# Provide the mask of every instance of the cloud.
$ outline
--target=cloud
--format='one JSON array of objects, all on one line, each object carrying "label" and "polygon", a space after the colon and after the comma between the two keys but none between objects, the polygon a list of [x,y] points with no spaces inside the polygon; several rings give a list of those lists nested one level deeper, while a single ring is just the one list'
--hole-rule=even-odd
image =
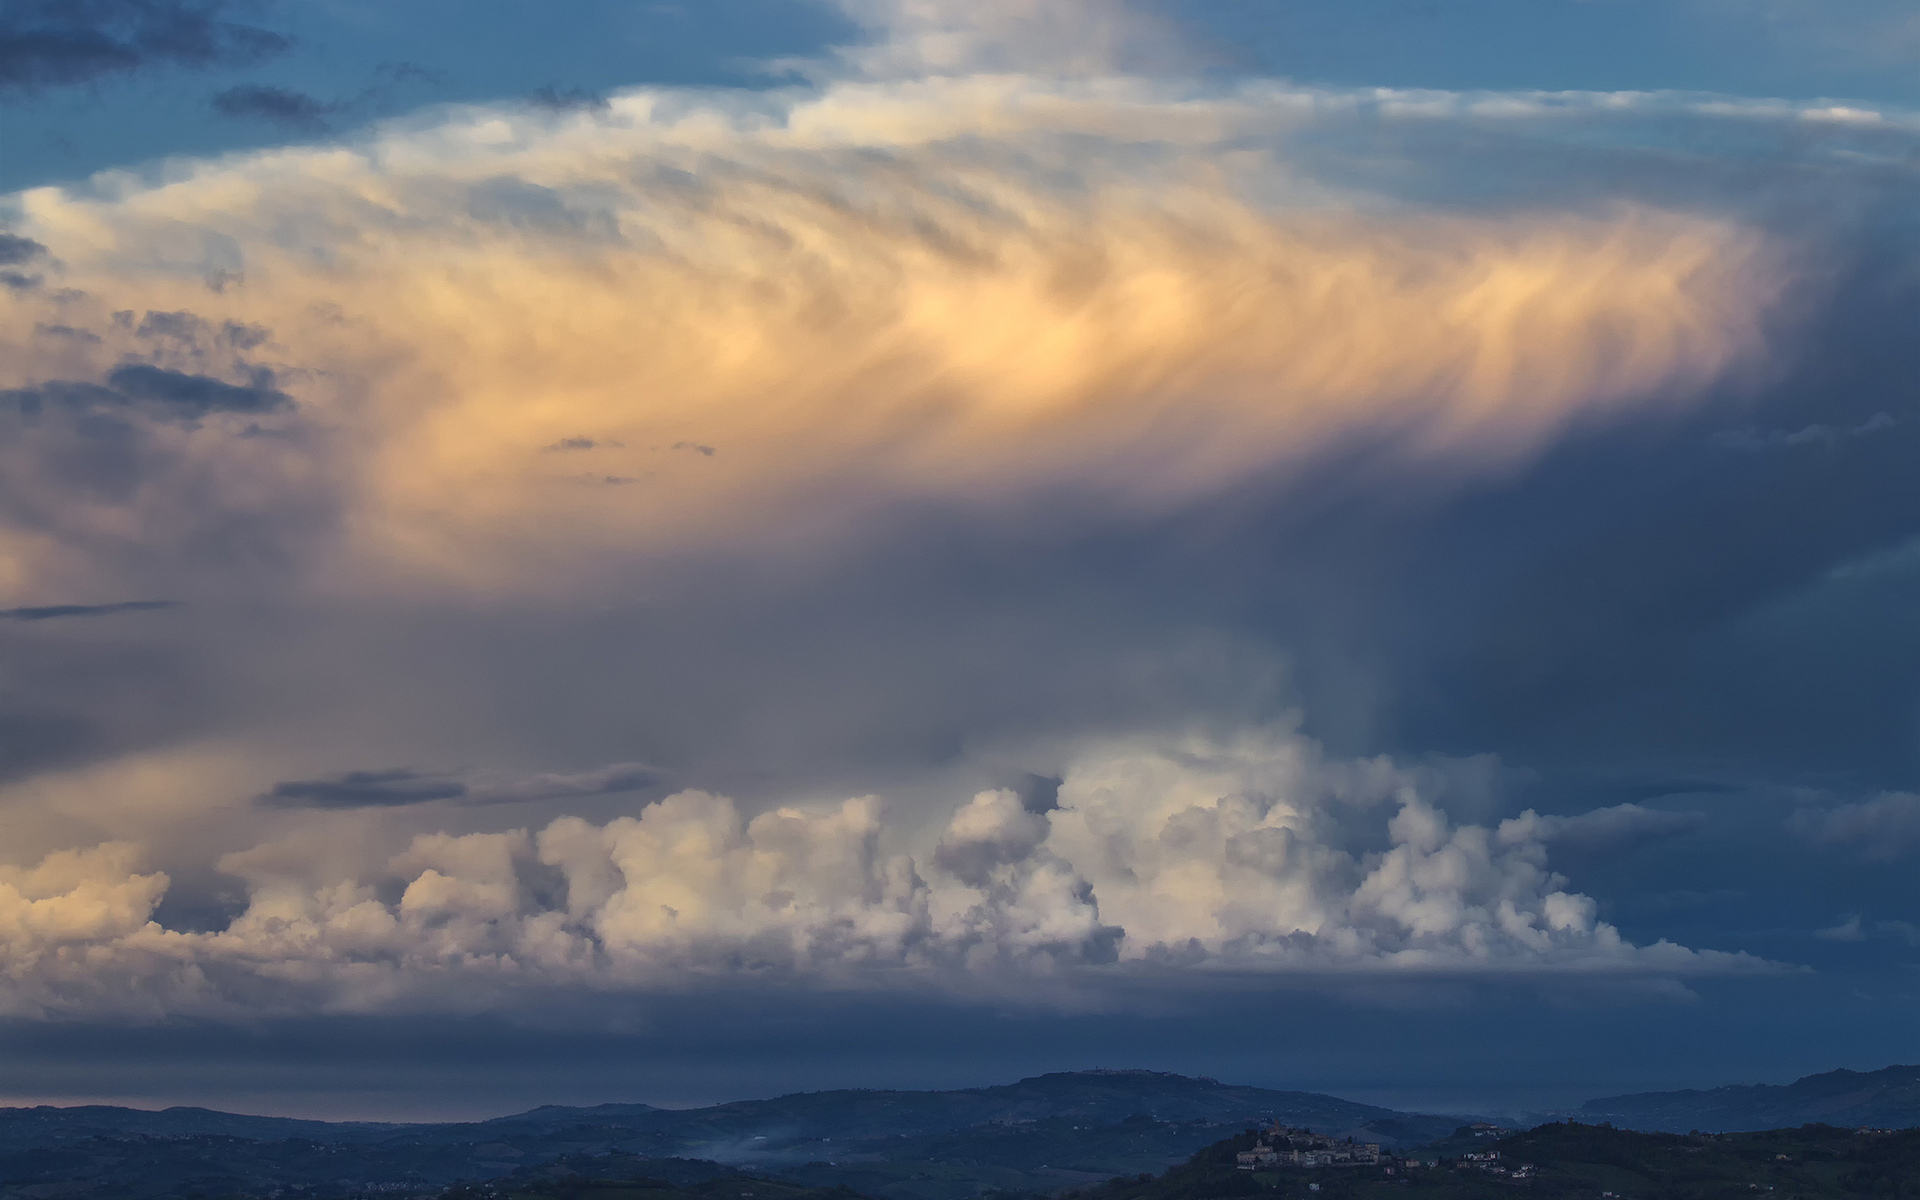
[{"label": "cloud", "polygon": [[[1350,92],[1155,82],[1105,73],[1139,50],[1139,25],[1115,8],[1006,4],[865,9],[894,38],[854,56],[870,73],[757,96],[634,90],[580,112],[513,104],[435,110],[326,147],[284,147],[10,200],[45,283],[0,299],[0,597],[183,595],[209,627],[159,685],[147,674],[90,695],[119,758],[71,776],[42,773],[2,797],[34,823],[28,858],[95,828],[115,843],[35,881],[32,902],[114,897],[96,928],[70,924],[9,967],[7,1011],[42,1014],[477,1011],[569,989],[589,998],[753,983],[1059,1000],[1257,980],[1659,978],[1767,969],[1752,958],[1625,939],[1564,873],[1569,860],[1698,827],[1699,816],[1634,807],[1499,822],[1484,763],[1417,769],[1391,757],[1333,759],[1290,731],[1187,737],[1164,731],[1253,722],[1282,708],[1330,609],[1363,626],[1366,606],[1265,598],[1321,585],[1314,553],[1373,572],[1372,529],[1337,510],[1404,511],[1462,480],[1493,485],[1579,429],[1690,413],[1771,368],[1814,284],[1761,202],[1669,166],[1670,129],[1791,144],[1827,170],[1866,125],[1787,106],[1710,109],[1700,98]],[[1369,665],[1338,663],[1352,728],[1370,718]],[[123,747],[173,739],[224,765],[189,771]],[[1525,173],[1547,160],[1602,181],[1537,189]],[[145,715],[155,694],[202,706],[173,726]],[[1657,182],[1616,166],[1647,142],[1661,150]],[[444,763],[612,763],[560,774]],[[1326,150],[1359,129],[1371,148],[1340,164]],[[238,918],[213,866],[245,884]],[[1464,553],[1461,574],[1512,575]]]},{"label": "cloud", "polygon": [[582,88],[559,89],[552,85],[546,85],[529,94],[527,102],[535,107],[555,112],[603,111],[610,107],[606,97]]},{"label": "cloud", "polygon": [[1810,446],[1831,447],[1843,440],[1868,436],[1897,427],[1902,422],[1886,413],[1880,412],[1859,423],[1844,427],[1821,424],[1808,425],[1794,431],[1741,429],[1716,433],[1711,439],[1714,445],[1731,450],[1754,452],[1778,448],[1793,448]]},{"label": "cloud", "polygon": [[255,63],[285,51],[292,43],[282,34],[228,18],[228,14],[244,7],[230,0],[11,0],[0,12],[0,98],[54,87],[72,85],[155,66],[171,66],[201,69]]},{"label": "cloud", "polygon": [[1695,811],[1673,811],[1648,808],[1632,802],[1570,816],[1541,816],[1530,810],[1502,825],[1503,834],[1508,826],[1544,843],[1579,853],[1607,853],[1701,829],[1707,824],[1706,814]]},{"label": "cloud", "polygon": [[585,772],[529,774],[487,770],[458,774],[426,774],[405,769],[359,770],[321,779],[280,782],[256,800],[263,807],[285,809],[355,809],[399,807],[445,800],[458,800],[470,804],[500,804],[624,793],[654,784],[658,773],[639,763],[617,763]]},{"label": "cloud", "polygon": [[178,607],[177,601],[130,601],[97,605],[57,605],[24,607],[0,610],[0,620],[35,621],[80,617],[97,617],[132,612],[163,610]]},{"label": "cloud", "polygon": [[0,233],[0,266],[14,266],[30,262],[45,255],[46,249],[43,245],[28,238],[8,234]]},{"label": "cloud", "polygon": [[31,417],[50,410],[82,411],[99,407],[140,406],[173,418],[195,420],[213,413],[266,413],[291,403],[287,394],[274,388],[271,371],[256,369],[252,383],[237,386],[212,377],[161,368],[146,364],[128,364],[109,371],[106,387],[85,382],[55,381],[28,387],[0,390],[0,404]]},{"label": "cloud", "polygon": [[842,11],[871,34],[869,43],[840,50],[838,57],[864,76],[921,78],[930,75],[1015,72],[1098,74],[1192,64],[1176,27],[1116,0],[837,0]]},{"label": "cloud", "polygon": [[[248,879],[251,902],[227,927],[203,934],[169,932],[147,919],[167,886],[124,845],[55,855],[31,872],[0,873],[0,933],[19,945],[2,1005],[11,1012],[162,1010],[217,1014],[252,1005],[287,1012],[497,1006],[558,986],[629,992],[760,977],[839,988],[935,987],[1020,995],[1105,986],[1115,972],[1151,981],[1166,971],[1333,978],[1669,976],[1771,969],[1752,957],[1628,943],[1552,870],[1533,821],[1457,826],[1426,796],[1436,777],[1379,759],[1343,764],[1289,731],[1263,731],[1233,741],[1130,739],[1085,747],[1064,766],[1056,809],[1031,813],[1013,791],[984,792],[956,807],[926,857],[888,844],[881,800],[861,796],[836,805],[780,806],[747,819],[727,797],[684,790],[602,824],[561,816],[538,831],[419,834],[376,878],[314,878],[304,856],[260,850],[227,856],[222,868]],[[423,775],[390,770],[275,788],[296,803],[387,803],[431,793]],[[529,779],[499,789],[609,788],[623,767],[594,776]],[[1350,850],[1341,831],[1379,808],[1391,817]],[[8,918],[7,904],[48,904],[62,919]],[[132,998],[98,983],[140,981]]]},{"label": "cloud", "polygon": [[1868,859],[1890,861],[1902,857],[1920,845],[1920,795],[1903,792],[1886,792],[1866,801],[1838,805],[1830,808],[1804,807],[1795,812],[1787,824],[1791,830],[1818,843],[1853,849]]},{"label": "cloud", "polygon": [[1816,930],[1813,935],[1820,940],[1853,944],[1861,943],[1876,939],[1888,939],[1900,941],[1909,946],[1920,946],[1920,927],[1909,922],[1897,920],[1880,920],[1867,924],[1860,913],[1846,915],[1838,925]]},{"label": "cloud", "polygon": [[[264,323],[279,349],[270,381],[194,391],[198,403],[265,409],[297,378],[303,424],[334,461],[282,459],[308,486],[333,486],[359,580],[388,573],[537,589],[633,555],[841,538],[902,501],[991,511],[1070,494],[1120,515],[1160,513],[1259,479],[1275,484],[1329,453],[1360,453],[1441,476],[1479,471],[1530,453],[1573,423],[1688,397],[1762,355],[1762,329],[1784,278],[1768,238],[1734,221],[1637,205],[1477,218],[1407,206],[1303,206],[1287,201],[1300,179],[1271,141],[1299,119],[1299,97],[1253,88],[1177,101],[1155,85],[946,80],[909,85],[841,84],[772,100],[780,118],[667,93],[627,93],[593,119],[468,110],[431,129],[394,128],[355,148],[287,149],[201,165],[159,188],[129,183],[110,198],[39,190],[24,197],[24,231],[58,254],[68,290],[86,293],[30,318],[103,336],[91,351],[43,338],[8,359],[11,372],[70,380],[88,362],[101,374],[134,331],[112,330],[110,311],[193,309],[204,321]],[[578,436],[609,444],[726,448],[698,469],[607,462],[622,490],[568,488],[524,448]],[[246,285],[209,296],[206,280],[237,272]]]},{"label": "cloud", "polygon": [[272,372],[261,368],[248,385],[234,385],[210,377],[169,370],[145,364],[131,364],[114,369],[107,377],[109,385],[134,402],[144,401],[163,406],[188,417],[200,417],[212,412],[264,413],[291,403],[287,394],[274,388]]},{"label": "cloud", "polygon": [[270,807],[355,808],[399,806],[460,797],[466,794],[466,785],[453,781],[424,776],[404,769],[379,771],[356,771],[325,779],[281,782],[259,800]]},{"label": "cloud", "polygon": [[339,107],[303,93],[278,87],[262,85],[241,85],[221,91],[211,101],[214,110],[224,116],[263,120],[295,130],[317,131],[326,129],[326,118],[336,112]]},{"label": "cloud", "polygon": [[136,873],[137,848],[116,842],[89,849],[52,853],[31,869],[0,864],[0,1015],[14,1016],[35,1014],[61,999],[72,982],[83,992],[124,980],[128,971],[139,973],[138,964],[123,957],[100,976],[60,962],[65,952],[84,947],[117,947],[137,959],[131,944],[152,928],[147,919],[170,882],[163,873]]}]

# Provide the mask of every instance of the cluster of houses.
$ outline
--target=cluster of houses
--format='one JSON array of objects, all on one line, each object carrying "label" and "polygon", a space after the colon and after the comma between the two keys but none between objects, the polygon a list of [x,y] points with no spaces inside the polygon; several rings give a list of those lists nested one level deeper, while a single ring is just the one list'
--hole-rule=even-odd
[{"label": "cluster of houses", "polygon": [[[1389,1155],[1383,1156],[1379,1143],[1357,1143],[1351,1138],[1338,1140],[1306,1130],[1280,1125],[1277,1121],[1260,1135],[1252,1149],[1237,1153],[1236,1164],[1239,1170],[1254,1171],[1282,1167],[1386,1166],[1389,1173],[1402,1163]],[[1530,1180],[1534,1174],[1534,1165],[1503,1160],[1498,1150],[1468,1151],[1457,1160],[1456,1169],[1475,1170],[1516,1180]],[[1497,1137],[1512,1131],[1493,1124],[1476,1124],[1470,1128],[1474,1137]],[[1403,1165],[1409,1168],[1435,1165],[1433,1160],[1406,1159]]]},{"label": "cluster of houses", "polygon": [[1356,1143],[1351,1138],[1340,1141],[1302,1129],[1283,1126],[1276,1122],[1257,1141],[1251,1150],[1239,1152],[1236,1157],[1238,1169],[1250,1171],[1268,1169],[1283,1165],[1310,1167],[1376,1165],[1384,1162],[1379,1143]]},{"label": "cluster of houses", "polygon": [[1528,1163],[1503,1160],[1498,1150],[1467,1152],[1460,1157],[1458,1165],[1464,1169],[1473,1169],[1517,1180],[1527,1180],[1533,1178],[1534,1166]]}]

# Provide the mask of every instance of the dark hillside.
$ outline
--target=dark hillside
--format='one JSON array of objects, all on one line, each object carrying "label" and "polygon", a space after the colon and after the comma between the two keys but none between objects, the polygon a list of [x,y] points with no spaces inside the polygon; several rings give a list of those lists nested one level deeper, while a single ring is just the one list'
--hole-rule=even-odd
[{"label": "dark hillside", "polygon": [[43,1106],[27,1108],[0,1108],[0,1149],[35,1146],[100,1136],[133,1135],[155,1137],[214,1135],[269,1140],[292,1138],[331,1142],[384,1136],[408,1127],[385,1123],[335,1122],[241,1115],[194,1107],[173,1107],[156,1111],[101,1105],[65,1107]]},{"label": "dark hillside", "polygon": [[1805,1077],[1788,1085],[1734,1085],[1711,1089],[1633,1094],[1592,1100],[1568,1115],[1587,1123],[1605,1122],[1636,1129],[1681,1132],[1689,1130],[1728,1131],[1774,1129],[1817,1123],[1849,1127],[1900,1128],[1920,1126],[1920,1066],[1892,1066],[1869,1073],[1840,1070]]},{"label": "dark hillside", "polygon": [[779,1177],[797,1189],[850,1186],[887,1200],[963,1200],[991,1189],[1043,1194],[1124,1174],[1156,1173],[1251,1122],[1282,1121],[1353,1132],[1364,1139],[1407,1145],[1446,1133],[1456,1123],[1308,1093],[1266,1090],[1141,1070],[1044,1075],[999,1087],[937,1092],[841,1090],[675,1111],[638,1104],[547,1106],[489,1121],[414,1125],[340,1124],[243,1116],[182,1107],[156,1113],[112,1107],[0,1109],[0,1200],[44,1200],[63,1195],[126,1197],[298,1194],[308,1200],[370,1192],[432,1192],[456,1183],[536,1175],[544,1171],[598,1176],[621,1162],[715,1160],[671,1180],[677,1185],[729,1170]]},{"label": "dark hillside", "polygon": [[1306,1168],[1285,1166],[1256,1172],[1237,1169],[1234,1155],[1255,1143],[1251,1132],[1207,1148],[1161,1176],[1122,1180],[1070,1195],[1069,1200],[1362,1200],[1486,1200],[1498,1197],[1535,1200],[1596,1200],[1607,1195],[1634,1200],[1729,1200],[1761,1194],[1772,1200],[1913,1200],[1920,1197],[1920,1131],[1868,1133],[1822,1126],[1733,1134],[1646,1133],[1569,1122],[1546,1125],[1502,1138],[1474,1138],[1469,1130],[1436,1146],[1379,1166]]},{"label": "dark hillside", "polygon": [[675,1152],[733,1161],[767,1161],[782,1157],[778,1147],[790,1147],[803,1160],[813,1158],[822,1139],[928,1135],[986,1125],[1057,1119],[1110,1124],[1138,1114],[1164,1121],[1227,1124],[1267,1118],[1345,1130],[1371,1130],[1377,1139],[1397,1142],[1424,1141],[1449,1131],[1458,1121],[1405,1113],[1312,1093],[1269,1090],[1150,1071],[1090,1071],[1044,1075],[1001,1086],[947,1091],[839,1090],[731,1103],[691,1110],[608,1111],[629,1106],[572,1109],[549,1107],[484,1123],[492,1136],[579,1124],[622,1125]]}]

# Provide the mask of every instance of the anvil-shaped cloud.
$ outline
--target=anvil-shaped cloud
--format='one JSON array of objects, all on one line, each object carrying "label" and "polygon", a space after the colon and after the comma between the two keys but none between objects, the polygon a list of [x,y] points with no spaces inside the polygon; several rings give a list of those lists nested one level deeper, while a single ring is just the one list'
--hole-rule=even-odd
[{"label": "anvil-shaped cloud", "polygon": [[[1283,139],[1305,118],[1300,95],[1261,89],[1202,96],[1147,82],[969,78],[846,84],[762,102],[636,92],[595,113],[461,112],[359,143],[184,165],[168,181],[100,180],[94,194],[26,193],[21,228],[59,263],[44,285],[9,296],[5,364],[21,435],[9,441],[9,507],[17,513],[0,544],[8,587],[98,589],[129,538],[179,547],[206,538],[210,507],[305,531],[283,508],[328,514],[323,549],[336,581],[428,576],[491,590],[567,588],[613,556],[724,546],[810,544],[902,499],[999,508],[1047,494],[1144,513],[1296,468],[1336,448],[1457,471],[1510,461],[1581,418],[1690,395],[1753,355],[1782,276],[1761,235],[1726,220],[1638,206],[1477,217],[1336,197],[1288,163]],[[161,429],[159,415],[78,402],[133,371],[225,390],[195,408],[206,429]],[[563,463],[537,451],[572,438],[607,448]],[[296,410],[227,400],[288,390]],[[684,443],[715,448],[700,458],[662,453]]]},{"label": "anvil-shaped cloud", "polygon": [[[748,96],[640,89],[597,106],[439,110],[338,143],[179,163],[16,196],[6,246],[32,247],[32,274],[0,296],[0,607],[104,613],[68,638],[111,638],[107,608],[129,596],[177,596],[206,653],[180,672],[198,726],[153,718],[125,738],[178,751],[82,765],[26,758],[5,805],[32,833],[0,878],[5,1010],[16,1014],[363,1011],[509,1006],[540,989],[645,990],[741,978],[1085,996],[1113,977],[1679,974],[1764,969],[1757,958],[1626,941],[1547,860],[1555,843],[1592,849],[1688,832],[1700,819],[1625,805],[1578,817],[1452,818],[1446,773],[1384,759],[1334,760],[1271,719],[1201,736],[1125,711],[1046,765],[1063,778],[1052,807],[988,787],[968,801],[790,798],[683,791],[649,804],[605,798],[637,784],[638,745],[582,759],[549,711],[502,736],[514,696],[461,675],[512,637],[474,634],[426,670],[407,657],[477,612],[584,629],[622,588],[657,589],[689,630],[707,615],[711,563],[832,562],[909,510],[1011,536],[1056,521],[1111,530],[1337,469],[1352,491],[1432,488],[1509,470],[1578,425],[1684,406],[1771,363],[1766,339],[1798,277],[1783,241],[1737,203],[1637,194],[1445,200],[1449,131],[1563,118],[1629,143],[1645,117],[1853,129],[1836,110],[1752,110],[1664,98],[1327,94],[1268,82],[1206,86],[1109,70],[1153,38],[1120,9],[1028,2],[852,6],[886,34],[790,90]],[[1316,135],[1366,122],[1408,122],[1422,184],[1387,186],[1331,170]],[[510,756],[615,767],[431,777],[367,764],[464,760],[406,746],[454,727]],[[216,862],[246,898],[194,930],[154,920],[175,875],[212,875]],[[594,652],[551,701],[593,711]],[[401,607],[435,614],[401,637],[370,615]],[[900,706],[940,694],[940,678],[914,680]],[[791,705],[794,722],[835,701],[826,691]],[[709,673],[756,671],[749,648]]]}]

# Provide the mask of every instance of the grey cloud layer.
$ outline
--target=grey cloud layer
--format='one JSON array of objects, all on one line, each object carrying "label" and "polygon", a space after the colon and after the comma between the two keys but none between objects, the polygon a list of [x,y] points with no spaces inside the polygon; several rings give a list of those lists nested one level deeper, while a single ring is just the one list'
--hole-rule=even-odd
[{"label": "grey cloud layer", "polygon": [[1920,846],[1920,795],[1903,792],[1887,792],[1862,802],[1840,804],[1829,808],[1804,808],[1796,812],[1790,823],[1792,829],[1818,842],[1850,849],[1870,859],[1890,860],[1902,858]]},{"label": "grey cloud layer", "polygon": [[215,111],[226,117],[261,119],[302,131],[324,130],[327,118],[336,111],[337,106],[303,93],[284,88],[261,85],[244,85],[224,90],[214,96],[212,104]]},{"label": "grey cloud layer", "polygon": [[38,621],[77,617],[94,617],[115,615],[125,613],[162,610],[177,607],[178,601],[128,601],[94,605],[46,605],[0,610],[0,619],[20,621]]},{"label": "grey cloud layer", "polygon": [[279,782],[256,802],[268,808],[346,809],[394,807],[456,799],[470,804],[500,804],[617,794],[645,788],[657,782],[658,774],[642,764],[621,762],[587,772],[534,774],[485,771],[456,775],[425,774],[405,769],[348,772],[328,778]]},{"label": "grey cloud layer", "polygon": [[202,68],[255,62],[285,51],[290,43],[284,35],[234,19],[250,6],[230,0],[11,0],[0,12],[0,99],[45,88],[72,85],[155,66]]}]

